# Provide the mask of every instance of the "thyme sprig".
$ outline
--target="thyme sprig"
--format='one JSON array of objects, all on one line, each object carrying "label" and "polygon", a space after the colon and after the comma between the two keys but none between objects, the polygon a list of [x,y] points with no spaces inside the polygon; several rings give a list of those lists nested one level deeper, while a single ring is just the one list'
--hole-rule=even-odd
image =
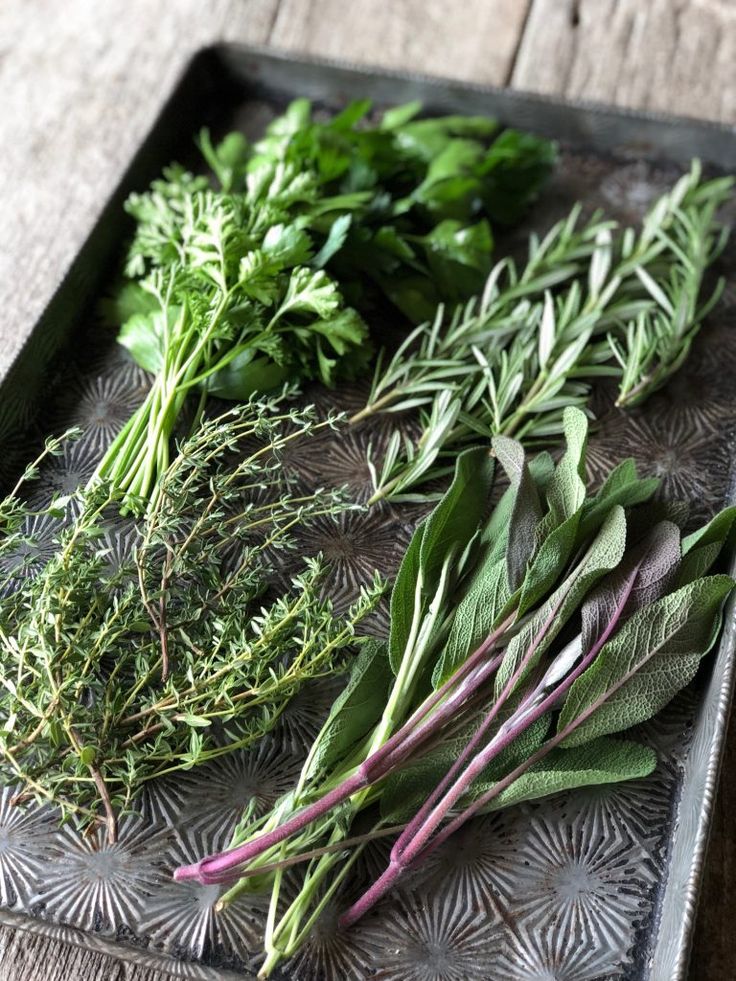
[{"label": "thyme sprig", "polygon": [[350,419],[353,425],[376,414],[419,409],[422,430],[416,441],[394,433],[380,467],[372,461],[374,499],[415,500],[427,497],[420,486],[451,471],[452,456],[471,442],[505,434],[533,444],[560,436],[565,406],[586,407],[592,382],[605,375],[619,378],[619,406],[638,404],[660,387],[683,362],[704,317],[721,294],[720,282],[707,300],[701,300],[705,273],[724,246],[727,233],[716,221],[716,211],[731,194],[732,178],[702,181],[698,162],[652,207],[638,233],[631,228],[615,236],[616,224],[596,216],[581,226],[578,206],[540,241],[532,235],[526,265],[520,270],[510,258],[495,265],[481,297],[447,317],[441,309],[433,322],[416,328],[390,359],[379,358],[367,404]]},{"label": "thyme sprig", "polygon": [[[21,781],[27,795],[57,804],[64,815],[94,821],[101,801],[109,834],[114,840],[118,813],[128,808],[143,784],[157,776],[192,767],[255,741],[274,726],[290,698],[304,682],[335,670],[343,650],[355,641],[356,626],[374,606],[383,586],[378,580],[366,588],[347,614],[338,617],[322,594],[324,565],[319,557],[308,558],[288,587],[268,592],[277,581],[284,557],[294,552],[293,529],[323,515],[336,515],[350,506],[338,492],[297,493],[285,479],[279,456],[287,445],[335,422],[333,418],[317,423],[312,410],[281,411],[272,403],[254,402],[205,423],[182,447],[165,472],[155,506],[131,530],[133,543],[126,555],[117,556],[107,536],[111,507],[110,487],[100,481],[79,493],[78,516],[59,535],[57,551],[36,578],[21,583],[0,601],[0,752],[7,765],[4,772]],[[12,555],[24,543],[20,526],[0,542],[0,555]],[[16,501],[14,515],[24,507]]]}]

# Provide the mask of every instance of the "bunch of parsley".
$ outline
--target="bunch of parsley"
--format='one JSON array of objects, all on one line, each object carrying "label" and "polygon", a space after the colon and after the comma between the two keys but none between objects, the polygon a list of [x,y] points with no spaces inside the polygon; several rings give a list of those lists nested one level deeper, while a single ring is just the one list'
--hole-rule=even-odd
[{"label": "bunch of parsley", "polygon": [[371,355],[367,326],[358,310],[370,310],[382,294],[413,322],[423,320],[441,302],[459,302],[478,290],[489,270],[493,243],[489,222],[515,222],[535,195],[555,160],[551,143],[509,129],[499,133],[497,123],[485,118],[454,116],[417,120],[418,103],[388,111],[377,123],[367,120],[370,102],[356,102],[326,121],[315,119],[309,102],[297,99],[255,145],[233,132],[216,147],[204,131],[198,144],[215,178],[196,176],[174,164],[146,193],[132,195],[125,206],[137,223],[125,270],[129,280],[114,305],[121,328],[119,339],[138,363],[156,376],[149,396],[109,449],[99,473],[131,501],[155,498],[156,486],[169,461],[172,436],[186,399],[195,392],[203,405],[208,393],[237,400],[307,378],[329,384],[361,373]]}]

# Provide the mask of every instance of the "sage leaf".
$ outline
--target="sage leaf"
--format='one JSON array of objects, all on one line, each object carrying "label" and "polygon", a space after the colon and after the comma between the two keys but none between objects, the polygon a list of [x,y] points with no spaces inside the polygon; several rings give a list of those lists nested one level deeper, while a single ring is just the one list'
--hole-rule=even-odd
[{"label": "sage leaf", "polygon": [[613,469],[596,495],[584,508],[580,529],[581,536],[586,537],[593,532],[613,504],[631,507],[648,501],[659,487],[659,480],[655,478],[639,479],[633,459],[623,461]]},{"label": "sage leaf", "polygon": [[626,589],[631,589],[625,606],[618,615],[620,624],[637,610],[652,603],[666,593],[673,586],[680,562],[680,532],[676,525],[669,522],[659,522],[638,546],[629,552],[619,566],[596,587],[586,599],[582,607],[582,650],[587,651],[593,647],[615,616]]},{"label": "sage leaf", "polygon": [[493,451],[510,480],[510,489],[513,495],[513,503],[510,518],[506,552],[508,583],[511,590],[518,588],[522,582],[535,549],[536,529],[542,517],[542,512],[537,489],[526,462],[526,455],[520,443],[505,437],[496,437],[492,442]]},{"label": "sage leaf", "polygon": [[486,638],[493,630],[505,608],[511,594],[508,586],[506,562],[502,557],[487,564],[483,563],[475,573],[465,594],[457,605],[446,644],[436,663],[432,677],[433,688],[439,688],[455,670]]},{"label": "sage leaf", "polygon": [[[657,758],[654,749],[629,741],[602,738],[568,750],[553,750],[540,762],[520,776],[507,788],[487,803],[479,813],[501,809],[525,801],[534,800],[567,790],[588,786],[594,786],[643,778],[652,773],[656,766]],[[490,785],[483,788],[477,787],[477,796],[489,789]]]},{"label": "sage leaf", "polygon": [[729,576],[719,575],[704,578],[686,585],[638,611],[604,647],[593,663],[573,684],[564,703],[558,722],[558,731],[563,732],[585,713],[584,720],[564,739],[563,746],[578,746],[593,738],[626,729],[648,719],[666,705],[677,692],[692,680],[701,659],[713,645],[719,632],[722,606],[735,584]]},{"label": "sage leaf", "polygon": [[531,644],[535,644],[534,654],[529,660],[524,671],[516,681],[517,686],[534,666],[560,632],[592,586],[607,572],[616,567],[623,557],[626,543],[626,520],[624,510],[616,505],[610,512],[598,534],[577,566],[511,641],[496,676],[495,693],[499,696],[520,666]]},{"label": "sage leaf", "polygon": [[312,776],[327,769],[346,754],[352,747],[370,731],[380,718],[386,703],[391,677],[385,644],[370,642],[364,645],[353,665],[347,684],[333,704],[328,717],[318,735],[311,757],[308,775]]},{"label": "sage leaf", "polygon": [[731,534],[736,518],[736,507],[729,507],[720,512],[706,525],[683,539],[682,544],[682,559],[678,584],[683,585],[705,575],[718,557]]},{"label": "sage leaf", "polygon": [[586,494],[584,479],[585,454],[588,432],[588,419],[580,409],[567,407],[563,412],[563,427],[566,444],[566,450],[556,468],[547,493],[547,499],[550,509],[559,525],[568,519],[582,507]]},{"label": "sage leaf", "polygon": [[488,509],[494,470],[493,461],[487,449],[475,448],[463,452],[457,459],[453,481],[441,500],[427,520],[421,541],[419,561],[426,589],[434,591],[441,570],[447,556],[451,551],[461,552],[477,531]]},{"label": "sage leaf", "polygon": [[400,661],[412,631],[412,627],[421,611],[416,609],[417,602],[421,603],[422,595],[418,590],[420,583],[420,552],[427,521],[423,521],[416,529],[408,546],[400,565],[391,595],[390,604],[390,622],[389,653],[392,667]]}]

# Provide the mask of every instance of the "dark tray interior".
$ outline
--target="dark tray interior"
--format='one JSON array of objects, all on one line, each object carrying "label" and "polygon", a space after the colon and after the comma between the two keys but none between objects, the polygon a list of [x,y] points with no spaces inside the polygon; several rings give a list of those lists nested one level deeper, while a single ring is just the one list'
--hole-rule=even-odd
[{"label": "dark tray interior", "polygon": [[[571,793],[475,821],[404,887],[350,933],[336,934],[330,914],[285,975],[297,979],[388,978],[403,979],[648,978],[669,861],[690,742],[708,671],[640,734],[660,754],[659,768],[649,780]],[[144,187],[170,159],[192,161],[192,136],[205,123],[215,131],[238,126],[254,136],[291,96],[307,94],[335,107],[354,95],[374,95],[380,104],[424,94],[428,108],[498,112],[506,121],[561,137],[561,166],[526,224],[498,248],[516,250],[531,228],[542,231],[580,199],[587,213],[598,208],[627,223],[636,222],[652,199],[675,179],[691,146],[686,125],[581,111],[477,90],[305,67],[228,49],[204,53],[194,62],[92,234],[73,270],[4,383],[0,408],[0,479],[13,477],[45,435],[79,424],[85,436],[44,470],[38,491],[70,490],[91,474],[107,443],[137,405],[146,389],[147,376],[131,363],[95,313],[95,302],[109,290],[129,227],[120,205],[129,189]],[[79,835],[71,825],[58,831],[52,815],[33,807],[11,808],[12,788],[0,795],[0,905],[38,919],[118,940],[120,955],[142,960],[157,952],[189,961],[196,976],[199,965],[242,970],[253,965],[266,902],[249,898],[216,915],[217,887],[173,884],[168,874],[175,865],[226,844],[241,809],[254,795],[264,809],[291,783],[305,748],[335,692],[329,687],[297,697],[279,729],[255,748],[152,788],[141,804],[141,816],[125,821],[117,845]],[[702,520],[729,499],[736,406],[731,378],[736,365],[736,336],[731,327],[736,296],[732,284],[699,338],[684,370],[642,410],[628,415],[615,409],[608,391],[598,390],[594,408],[600,423],[590,442],[591,477],[633,455],[643,473],[660,477],[664,496],[689,501],[693,520]],[[332,591],[339,606],[349,602],[375,567],[390,575],[419,515],[417,508],[384,506],[309,530],[304,550],[323,551],[333,559]],[[331,435],[289,463],[306,486],[347,483],[360,500],[371,482],[364,454],[369,440],[379,449],[390,432],[381,420],[338,439]],[[37,549],[18,557],[18,574],[28,574],[48,555],[54,523],[42,520],[33,531]],[[304,395],[321,408],[358,406],[361,387],[329,392],[315,388]],[[384,846],[367,850],[347,891],[351,891],[385,859]],[[698,150],[717,164],[727,150],[727,136],[714,126],[712,145]],[[125,548],[125,527],[109,529],[114,547]],[[725,275],[733,269],[734,246],[719,261]],[[372,624],[379,633],[386,626],[385,610]]]}]

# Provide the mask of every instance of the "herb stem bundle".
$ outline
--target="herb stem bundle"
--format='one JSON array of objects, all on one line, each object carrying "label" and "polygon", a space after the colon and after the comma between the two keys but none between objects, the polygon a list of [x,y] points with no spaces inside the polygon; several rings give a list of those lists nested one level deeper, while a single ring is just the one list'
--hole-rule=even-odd
[{"label": "herb stem bundle", "polygon": [[591,383],[603,375],[619,379],[618,405],[626,407],[642,403],[680,367],[702,322],[722,292],[721,282],[706,301],[701,300],[705,273],[724,246],[727,232],[716,223],[716,211],[731,194],[733,180],[726,177],[703,182],[698,162],[651,208],[639,233],[629,229],[614,237],[615,225],[596,216],[580,228],[578,206],[540,241],[531,236],[527,264],[519,271],[509,258],[496,265],[480,298],[455,311],[448,320],[440,308],[433,322],[414,329],[389,360],[380,354],[367,404],[350,418],[351,425],[377,414],[419,410],[422,430],[415,441],[394,433],[380,467],[370,462],[375,490],[371,501],[423,499],[422,484],[449,472],[453,455],[472,443],[505,434],[535,445],[560,435],[565,407],[586,407]]},{"label": "herb stem bundle", "polygon": [[[344,927],[361,917],[412,867],[421,862],[475,813],[571,787],[647,775],[656,762],[650,749],[608,737],[650,717],[688,682],[718,634],[722,605],[734,586],[730,577],[707,574],[731,532],[736,513],[732,507],[686,538],[667,520],[638,535],[627,516],[649,500],[657,482],[639,479],[631,460],[618,465],[594,497],[587,494],[583,480],[587,423],[580,410],[568,409],[563,418],[568,449],[555,468],[544,453],[529,464],[519,443],[504,436],[494,439],[494,454],[511,483],[488,520],[484,514],[495,469],[487,450],[469,450],[460,457],[452,485],[428,519],[416,531],[399,572],[391,599],[391,631],[387,648],[366,647],[312,747],[295,789],[279,801],[270,815],[238,833],[230,850],[177,870],[176,878],[231,885],[223,904],[270,875],[272,892],[262,977],[298,949],[370,837],[349,835],[352,820],[371,804],[381,807],[376,832],[402,825],[385,872],[341,918]],[[285,909],[280,906],[284,868],[305,863],[301,889]],[[575,627],[572,641],[564,631]]]}]

